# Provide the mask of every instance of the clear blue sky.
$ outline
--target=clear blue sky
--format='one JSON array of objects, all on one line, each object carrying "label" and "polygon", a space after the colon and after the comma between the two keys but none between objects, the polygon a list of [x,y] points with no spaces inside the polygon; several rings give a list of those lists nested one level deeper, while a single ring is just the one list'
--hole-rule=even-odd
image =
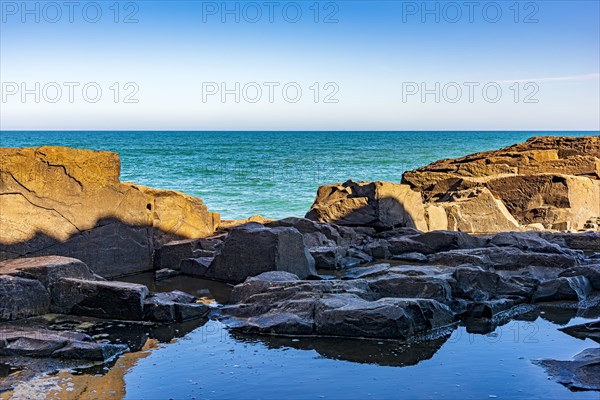
[{"label": "clear blue sky", "polygon": [[[490,2],[320,1],[273,2],[123,1],[80,2],[71,10],[61,2],[35,2],[7,1],[1,0],[0,71],[2,84],[1,129],[83,129],[276,130],[600,130],[600,85],[600,10],[599,1],[506,1]],[[223,100],[222,89],[233,90]],[[23,88],[33,91],[23,98]],[[422,97],[423,88],[432,92]]]}]

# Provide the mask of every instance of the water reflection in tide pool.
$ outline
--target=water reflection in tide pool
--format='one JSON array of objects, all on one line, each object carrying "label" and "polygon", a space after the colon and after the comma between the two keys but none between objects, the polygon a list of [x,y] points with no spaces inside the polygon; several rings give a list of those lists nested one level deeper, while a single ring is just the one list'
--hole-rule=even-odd
[{"label": "water reflection in tide pool", "polygon": [[[543,318],[538,313],[527,316],[525,320],[511,321],[487,335],[469,334],[465,327],[459,327],[449,338],[412,346],[388,342],[330,339],[284,338],[231,335],[219,322],[211,321],[175,343],[156,350],[130,370],[125,377],[127,398],[264,398],[268,399],[297,398],[339,398],[350,399],[387,398],[415,398],[480,399],[485,398],[598,399],[598,392],[572,392],[549,378],[544,370],[530,361],[535,359],[548,358],[567,360],[584,349],[598,346],[592,340],[577,340],[558,330],[558,325]],[[575,317],[569,324],[582,323],[590,319]]]},{"label": "water reflection in tide pool", "polygon": [[211,301],[221,304],[227,304],[233,286],[225,283],[196,278],[194,277],[181,275],[169,278],[158,282],[154,280],[154,273],[150,272],[121,278],[118,280],[134,283],[142,284],[147,286],[151,292],[165,292],[175,290],[179,290],[190,294],[204,300]]}]

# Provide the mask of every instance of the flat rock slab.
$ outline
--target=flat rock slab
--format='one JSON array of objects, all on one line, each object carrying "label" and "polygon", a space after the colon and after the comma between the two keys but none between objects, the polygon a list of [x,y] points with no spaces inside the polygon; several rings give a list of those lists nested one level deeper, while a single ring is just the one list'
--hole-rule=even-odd
[{"label": "flat rock slab", "polygon": [[36,257],[16,259],[0,262],[0,275],[6,275],[15,276],[28,279],[34,279],[40,281],[48,289],[59,280],[63,278],[71,278],[92,280],[96,279],[93,273],[86,264],[75,258],[56,256],[44,256],[42,257]]},{"label": "flat rock slab", "polygon": [[94,361],[104,361],[128,351],[128,346],[94,342],[90,336],[82,333],[63,331],[55,331],[43,329],[35,329],[7,326],[0,326],[0,356],[22,356],[38,358],[52,358],[75,359]]},{"label": "flat rock slab", "polygon": [[149,293],[148,288],[143,285],[123,282],[93,281],[67,278],[59,281],[54,287],[52,294],[52,311],[58,313],[80,315],[109,319],[136,320],[142,320],[144,316],[144,301]]},{"label": "flat rock slab", "polygon": [[546,359],[533,361],[534,363],[545,368],[548,374],[557,381],[573,391],[580,390],[593,390],[600,391],[600,348],[591,348],[583,351],[575,356],[572,361],[563,361]]}]

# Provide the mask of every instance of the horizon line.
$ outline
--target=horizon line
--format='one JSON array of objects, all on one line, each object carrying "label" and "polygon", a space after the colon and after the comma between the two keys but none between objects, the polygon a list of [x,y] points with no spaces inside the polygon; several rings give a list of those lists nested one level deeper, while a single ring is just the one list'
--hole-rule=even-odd
[{"label": "horizon line", "polygon": [[291,133],[316,132],[314,133],[325,132],[372,132],[376,133],[411,132],[563,132],[567,133],[580,132],[600,132],[600,129],[566,130],[538,129],[540,130],[515,129],[509,130],[478,130],[468,129],[462,130],[458,129],[446,130],[360,130],[345,130],[341,129],[329,130],[164,130],[128,129],[108,129],[104,130],[82,129],[49,129],[45,130],[35,129],[0,129],[0,132],[183,132],[196,133],[219,132],[228,133],[232,132],[245,133],[259,133],[268,132]]}]

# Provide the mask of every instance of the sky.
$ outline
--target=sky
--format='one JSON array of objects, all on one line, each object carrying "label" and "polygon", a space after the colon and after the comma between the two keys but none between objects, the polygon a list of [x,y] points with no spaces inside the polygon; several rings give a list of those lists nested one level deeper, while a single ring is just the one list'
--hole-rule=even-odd
[{"label": "sky", "polygon": [[95,1],[0,1],[0,130],[558,130],[600,130],[600,1],[332,1]]}]

